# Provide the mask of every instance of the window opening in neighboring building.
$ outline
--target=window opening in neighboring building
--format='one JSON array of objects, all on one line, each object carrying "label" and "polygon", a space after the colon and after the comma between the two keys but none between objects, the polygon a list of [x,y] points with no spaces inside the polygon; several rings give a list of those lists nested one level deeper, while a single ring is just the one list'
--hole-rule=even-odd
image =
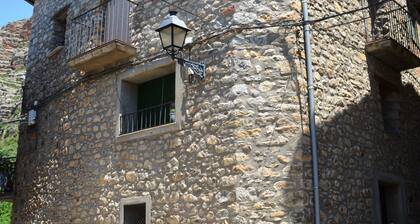
[{"label": "window opening in neighboring building", "polygon": [[53,27],[52,46],[52,50],[56,49],[57,47],[61,47],[65,46],[65,41],[66,29],[67,23],[68,9],[69,8],[65,7],[53,17]]},{"label": "window opening in neighboring building", "polygon": [[399,94],[396,87],[381,79],[377,78],[379,85],[379,91],[381,99],[382,114],[383,120],[383,124],[385,132],[392,134],[398,134],[400,131],[400,105]]}]

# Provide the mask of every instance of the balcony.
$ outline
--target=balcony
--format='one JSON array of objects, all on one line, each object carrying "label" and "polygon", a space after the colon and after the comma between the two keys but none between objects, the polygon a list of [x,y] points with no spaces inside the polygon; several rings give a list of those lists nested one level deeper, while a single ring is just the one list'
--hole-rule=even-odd
[{"label": "balcony", "polygon": [[70,36],[68,50],[68,66],[87,72],[87,73],[101,71],[127,61],[136,54],[136,49],[130,43],[130,27],[129,16],[133,3],[127,0],[108,0],[95,7],[72,19],[71,23]]},{"label": "balcony", "polygon": [[410,13],[407,8],[394,1],[386,1],[371,11],[371,15],[369,19],[366,23],[366,31],[367,37],[366,52],[392,67],[397,71],[401,71],[415,68],[420,66],[420,53],[418,32],[417,25],[417,18]]},{"label": "balcony", "polygon": [[15,164],[16,158],[0,158],[0,201],[9,200],[13,200],[14,196],[14,189],[15,169]]}]

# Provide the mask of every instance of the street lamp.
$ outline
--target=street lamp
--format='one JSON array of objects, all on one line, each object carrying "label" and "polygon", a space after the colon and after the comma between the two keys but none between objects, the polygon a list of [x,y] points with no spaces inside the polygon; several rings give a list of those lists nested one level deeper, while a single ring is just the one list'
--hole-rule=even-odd
[{"label": "street lamp", "polygon": [[180,20],[177,16],[177,12],[172,10],[166,18],[161,22],[160,27],[155,31],[159,32],[160,37],[163,48],[174,58],[178,53],[184,46],[186,37],[188,32],[191,31],[186,25],[184,21]]},{"label": "street lamp", "polygon": [[201,63],[194,62],[186,59],[183,59],[177,56],[184,48],[186,38],[189,31],[191,31],[182,20],[177,17],[177,11],[170,11],[168,16],[160,23],[160,27],[156,30],[159,34],[161,42],[163,49],[173,58],[171,59],[176,59],[179,64],[192,70],[194,74],[198,75],[201,79],[205,79],[205,65]]}]

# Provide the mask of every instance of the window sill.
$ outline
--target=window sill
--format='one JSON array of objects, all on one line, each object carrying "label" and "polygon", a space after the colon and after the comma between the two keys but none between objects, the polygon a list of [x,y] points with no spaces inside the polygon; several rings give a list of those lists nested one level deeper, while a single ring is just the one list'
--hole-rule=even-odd
[{"label": "window sill", "polygon": [[124,142],[129,141],[142,139],[148,137],[174,132],[181,130],[181,126],[177,123],[170,123],[172,124],[168,124],[155,127],[138,131],[130,133],[117,136],[117,142]]},{"label": "window sill", "polygon": [[64,46],[57,46],[57,47],[48,53],[47,58],[51,59],[52,58],[59,54],[64,48]]}]

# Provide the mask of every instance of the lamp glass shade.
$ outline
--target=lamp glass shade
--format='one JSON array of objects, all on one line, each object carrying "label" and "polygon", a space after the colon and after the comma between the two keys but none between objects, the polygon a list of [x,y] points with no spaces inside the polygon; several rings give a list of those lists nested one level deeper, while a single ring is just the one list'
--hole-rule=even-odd
[{"label": "lamp glass shade", "polygon": [[177,16],[177,12],[171,11],[169,15],[165,17],[165,19],[161,22],[160,27],[155,31],[159,32],[160,38],[162,43],[162,47],[170,54],[174,55],[181,51],[184,46],[186,37],[188,32],[191,31],[186,25],[184,21],[180,20]]},{"label": "lamp glass shade", "polygon": [[185,41],[187,34],[187,30],[185,29],[179,28],[181,27],[174,26],[173,29],[173,43],[174,47],[182,49],[184,46]]},{"label": "lamp glass shade", "polygon": [[159,31],[160,35],[160,37],[162,44],[163,48],[165,49],[169,48],[172,44],[172,28],[173,27],[169,26]]}]

